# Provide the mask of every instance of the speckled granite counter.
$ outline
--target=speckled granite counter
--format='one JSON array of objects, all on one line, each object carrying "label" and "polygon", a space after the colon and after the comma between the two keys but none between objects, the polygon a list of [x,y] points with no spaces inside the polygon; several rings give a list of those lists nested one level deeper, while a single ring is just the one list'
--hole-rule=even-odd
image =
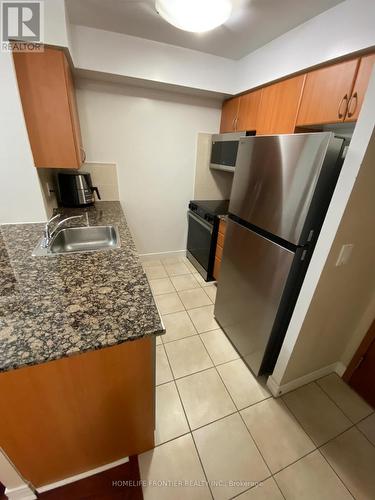
[{"label": "speckled granite counter", "polygon": [[118,226],[121,242],[121,248],[94,252],[59,255],[51,257],[32,257],[32,251],[42,235],[43,224],[0,225],[0,372],[28,365],[34,365],[71,355],[110,346],[149,335],[163,333],[163,327],[145,274],[142,268],[129,230],[119,202],[100,202],[88,209],[68,209],[67,216],[87,212],[90,225],[112,224]]}]

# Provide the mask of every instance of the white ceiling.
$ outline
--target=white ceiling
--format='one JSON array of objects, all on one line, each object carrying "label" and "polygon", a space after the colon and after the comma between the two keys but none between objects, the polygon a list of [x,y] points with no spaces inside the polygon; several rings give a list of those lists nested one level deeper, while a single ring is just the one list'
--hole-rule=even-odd
[{"label": "white ceiling", "polygon": [[130,35],[201,51],[233,59],[239,59],[275,38],[313,17],[336,5],[344,0],[233,0],[234,7],[230,19],[223,25],[210,32],[199,34],[191,33],[180,30],[168,24],[156,13],[153,0],[67,0],[69,18],[71,23]]}]

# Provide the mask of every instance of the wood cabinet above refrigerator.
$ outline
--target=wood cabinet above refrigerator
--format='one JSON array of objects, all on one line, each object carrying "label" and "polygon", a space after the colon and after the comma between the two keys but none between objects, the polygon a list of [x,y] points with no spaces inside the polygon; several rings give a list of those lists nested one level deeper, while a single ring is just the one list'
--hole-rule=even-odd
[{"label": "wood cabinet above refrigerator", "polygon": [[13,55],[19,90],[27,129],[34,160],[35,166],[45,168],[64,168],[79,169],[85,159],[85,155],[82,145],[81,134],[76,102],[75,92],[70,68],[66,56],[62,50],[45,47],[43,52],[14,52]]},{"label": "wood cabinet above refrigerator", "polygon": [[293,133],[296,125],[296,119],[303,89],[305,79],[305,75],[300,75],[295,77],[287,79],[266,87],[262,89],[261,99],[259,107],[256,125],[256,134],[260,135]]},{"label": "wood cabinet above refrigerator", "polygon": [[358,118],[360,110],[362,106],[365,94],[367,90],[368,85],[372,70],[375,63],[375,54],[371,54],[361,58],[359,64],[358,72],[355,81],[351,96],[348,102],[347,112],[345,117],[345,121],[356,121]]},{"label": "wood cabinet above refrigerator", "polygon": [[298,115],[297,122],[298,126],[306,125],[323,124],[339,122],[344,120],[349,100],[351,95],[358,64],[358,60],[355,59],[315,70],[307,74],[306,82]]},{"label": "wood cabinet above refrigerator", "polygon": [[336,64],[313,71],[308,73],[297,120],[297,126],[357,121],[367,88],[371,73],[375,60],[375,54],[370,54],[365,56]]},{"label": "wood cabinet above refrigerator", "polygon": [[329,65],[310,71],[304,75],[292,76],[276,83],[271,84],[257,90],[231,98],[223,103],[220,132],[247,131],[256,131],[257,135],[281,133],[293,133],[296,127],[307,127],[344,122],[353,122],[357,120],[367,88],[372,69],[375,62],[375,53]]}]

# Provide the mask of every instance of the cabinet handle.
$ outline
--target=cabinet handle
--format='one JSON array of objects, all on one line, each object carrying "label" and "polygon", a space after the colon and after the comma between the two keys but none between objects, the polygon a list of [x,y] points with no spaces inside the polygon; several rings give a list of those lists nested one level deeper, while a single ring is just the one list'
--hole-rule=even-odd
[{"label": "cabinet handle", "polygon": [[[343,118],[345,116],[347,108],[348,102],[348,96],[346,93],[345,95],[340,102],[338,109],[338,118]],[[341,113],[341,109],[343,104],[346,100],[346,104],[345,111],[344,113]]]},{"label": "cabinet handle", "polygon": [[235,117],[234,124],[234,130],[237,131],[237,129],[238,117]]},{"label": "cabinet handle", "polygon": [[[352,117],[354,114],[356,110],[358,103],[358,95],[356,91],[351,97],[348,104],[348,115],[347,113],[348,118]],[[355,108],[351,109],[351,104],[354,100],[354,107]]]},{"label": "cabinet handle", "polygon": [[81,158],[83,164],[86,160],[86,153],[84,149],[85,148],[80,147],[81,157]]},{"label": "cabinet handle", "polygon": [[234,131],[235,130],[235,126],[236,118],[235,116],[232,121],[232,130]]}]

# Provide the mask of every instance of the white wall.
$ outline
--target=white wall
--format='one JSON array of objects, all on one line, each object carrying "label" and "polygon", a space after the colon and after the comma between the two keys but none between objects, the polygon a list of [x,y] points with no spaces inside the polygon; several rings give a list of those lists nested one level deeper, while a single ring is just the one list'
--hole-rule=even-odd
[{"label": "white wall", "polygon": [[71,32],[74,64],[76,68],[95,71],[182,86],[189,88],[201,89],[223,93],[232,93],[234,73],[237,66],[235,61],[196,51],[136,37],[80,26],[72,26]]},{"label": "white wall", "polygon": [[46,0],[43,2],[44,6],[44,43],[64,47],[69,47],[69,31],[70,27],[68,19],[67,20],[65,1],[63,0]]},{"label": "white wall", "polygon": [[375,12],[375,0],[346,0],[303,24],[279,37],[243,58],[238,63],[237,73],[238,77],[234,83],[234,93],[241,92],[313,66],[375,45],[375,30],[374,26]]},{"label": "white wall", "polygon": [[12,57],[10,53],[0,52],[0,141],[1,145],[0,150],[0,223],[40,222],[46,219],[46,214],[37,174],[34,164],[23,115]]},{"label": "white wall", "polygon": [[[47,216],[42,194],[30,147],[22,109],[11,53],[0,52],[0,145],[0,223],[16,223],[45,221]],[[52,45],[63,46],[68,46],[68,32],[69,26],[66,18],[64,0],[49,0],[44,3],[44,42]]]},{"label": "white wall", "polygon": [[204,101],[193,98],[185,98],[163,92],[99,83],[95,84],[83,81],[79,83],[77,92],[78,104],[84,144],[87,152],[88,161],[116,162],[118,167],[120,199],[124,209],[139,252],[143,254],[184,250],[186,246],[186,214],[188,202],[193,196],[193,187],[196,156],[196,142],[198,132],[215,132],[219,126],[220,110],[206,105]]}]

